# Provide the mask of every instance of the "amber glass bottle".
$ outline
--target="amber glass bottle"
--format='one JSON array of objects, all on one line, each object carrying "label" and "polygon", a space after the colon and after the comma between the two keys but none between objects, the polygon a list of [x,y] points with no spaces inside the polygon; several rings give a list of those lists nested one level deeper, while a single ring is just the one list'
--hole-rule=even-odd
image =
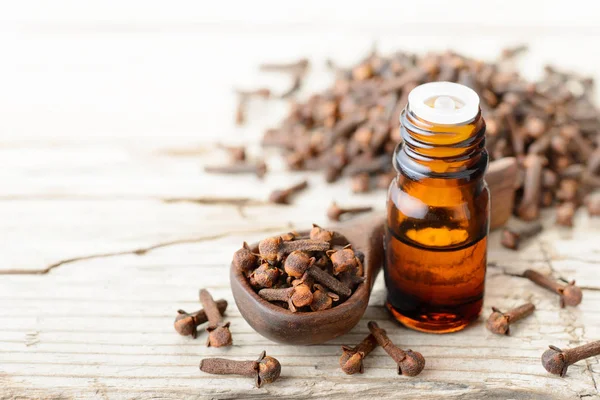
[{"label": "amber glass bottle", "polygon": [[390,186],[387,205],[386,254],[385,276],[388,293],[387,306],[395,318],[407,327],[418,330],[437,333],[453,332],[462,329],[478,316],[482,307],[486,269],[487,237],[489,226],[489,192],[483,177],[489,161],[485,146],[485,124],[479,108],[479,99],[476,93],[465,86],[448,82],[435,82],[418,86],[409,94],[409,102],[401,116],[401,131],[403,142],[395,151],[394,164],[398,174]]}]

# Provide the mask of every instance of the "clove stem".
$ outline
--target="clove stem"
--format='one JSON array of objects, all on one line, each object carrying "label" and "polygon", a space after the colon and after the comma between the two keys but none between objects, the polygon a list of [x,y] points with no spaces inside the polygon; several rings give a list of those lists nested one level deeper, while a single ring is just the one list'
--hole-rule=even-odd
[{"label": "clove stem", "polygon": [[560,305],[563,309],[566,305],[575,306],[581,303],[582,297],[581,289],[575,285],[575,280],[566,285],[563,285],[540,273],[534,270],[528,269],[522,274],[534,283],[560,295]]}]

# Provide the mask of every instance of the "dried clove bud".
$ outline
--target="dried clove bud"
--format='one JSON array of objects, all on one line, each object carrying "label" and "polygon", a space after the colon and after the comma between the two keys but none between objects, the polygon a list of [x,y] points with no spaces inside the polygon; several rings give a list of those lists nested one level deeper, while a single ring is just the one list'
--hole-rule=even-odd
[{"label": "dried clove bud", "polygon": [[294,283],[292,287],[295,289],[291,299],[294,305],[298,307],[302,307],[309,306],[313,301],[313,293],[309,285],[302,282]]},{"label": "dried clove bud", "polygon": [[570,365],[587,358],[600,355],[600,341],[595,341],[572,349],[562,350],[554,346],[549,346],[549,349],[544,352],[541,358],[542,364],[547,371],[553,374],[563,377],[566,375],[569,364]]},{"label": "dried clove bud", "polygon": [[340,221],[342,215],[349,214],[354,214],[368,212],[372,211],[374,207],[368,207],[342,208],[339,207],[336,202],[333,202],[327,211],[327,215],[330,220],[335,221]]},{"label": "dried clove bud", "polygon": [[277,204],[289,204],[291,196],[307,188],[309,183],[305,180],[301,182],[290,187],[286,189],[275,190],[271,193],[269,197],[269,202]]},{"label": "dried clove bud", "polygon": [[575,281],[572,281],[566,285],[563,285],[540,273],[534,270],[529,269],[524,272],[523,276],[540,286],[556,293],[560,295],[560,305],[563,309],[566,305],[571,306],[575,306],[581,303],[582,299],[582,292],[580,288],[575,285]]},{"label": "dried clove bud", "polygon": [[288,304],[288,308],[292,313],[297,311],[296,307],[302,307],[310,305],[313,300],[313,295],[308,285],[302,284],[298,284],[289,288],[273,289],[263,289],[258,292],[259,296],[269,302],[278,301],[286,302]]},{"label": "dried clove bud", "polygon": [[505,313],[492,306],[493,313],[489,317],[486,324],[487,329],[494,333],[502,335],[510,335],[510,324],[531,315],[535,311],[535,306],[531,303],[526,303]]},{"label": "dried clove bud", "polygon": [[241,249],[237,250],[234,254],[232,262],[235,268],[241,271],[245,274],[249,273],[255,269],[258,261],[258,257],[252,252],[249,246],[246,242],[243,242],[243,245]]},{"label": "dried clove bud", "polygon": [[[206,313],[203,309],[192,313],[188,313],[182,310],[177,310],[178,314],[175,320],[174,325],[175,330],[182,336],[191,336],[195,339],[197,336],[197,327],[202,324],[208,321]],[[220,314],[223,315],[226,309],[228,304],[226,300],[222,299],[216,302]]]},{"label": "dried clove bud", "polygon": [[308,252],[313,251],[327,251],[331,245],[327,242],[322,241],[306,240],[284,241],[278,236],[275,237],[268,238],[259,242],[259,251],[261,258],[271,264],[281,261],[285,255],[292,253],[294,251],[304,251]]},{"label": "dried clove bud", "polygon": [[289,254],[285,260],[284,265],[284,270],[289,276],[298,278],[302,277],[308,268],[314,264],[315,258],[310,256],[305,252],[296,250]]},{"label": "dried clove bud", "polygon": [[532,237],[542,231],[543,227],[541,223],[537,221],[525,224],[517,228],[512,228],[507,227],[503,229],[501,239],[501,244],[505,247],[513,250],[517,250],[522,240]]},{"label": "dried clove bud", "polygon": [[342,348],[343,353],[339,360],[342,371],[349,375],[357,373],[364,373],[363,359],[378,346],[377,341],[373,335],[370,334],[362,340],[357,346],[351,347],[343,345]]},{"label": "dried clove bud", "polygon": [[280,236],[283,241],[291,241],[296,240],[300,238],[297,232],[293,231],[285,234],[281,235]]},{"label": "dried clove bud", "polygon": [[338,275],[344,272],[358,269],[360,265],[360,261],[358,259],[355,255],[354,251],[350,245],[349,245],[340,250],[330,250],[326,252],[330,259],[333,265],[333,274]]},{"label": "dried clove bud", "polygon": [[274,267],[268,263],[262,263],[258,268],[253,271],[249,277],[251,285],[256,288],[269,288],[273,287],[276,283],[280,276],[280,271],[278,268]]},{"label": "dried clove bud", "polygon": [[260,387],[264,384],[272,383],[279,378],[281,371],[281,366],[278,360],[272,357],[267,356],[264,350],[256,361],[236,361],[219,358],[213,358],[203,359],[200,364],[200,370],[206,373],[215,374],[227,374],[240,375],[254,377],[256,380],[256,386]]},{"label": "dried clove bud", "polygon": [[212,347],[217,347],[232,346],[232,341],[231,334],[229,330],[229,322],[223,324],[221,314],[216,303],[209,292],[205,289],[200,289],[200,301],[204,308],[208,319],[209,324],[206,330],[209,334],[207,342],[207,346]]},{"label": "dried clove bud", "polygon": [[390,356],[397,364],[399,375],[416,376],[424,369],[425,363],[425,359],[419,352],[415,352],[409,349],[405,351],[399,348],[392,343],[388,337],[386,331],[378,326],[374,321],[370,321],[367,326],[378,343]]},{"label": "dried clove bud", "polygon": [[329,242],[329,243],[333,240],[334,234],[332,231],[326,230],[315,224],[313,224],[313,227],[310,232],[310,239],[313,240],[318,241]]},{"label": "dried clove bud", "polygon": [[329,291],[325,288],[319,284],[313,284],[313,287],[315,290],[313,294],[313,299],[310,305],[312,311],[321,311],[332,308],[334,301],[339,301],[339,296],[334,293]]}]

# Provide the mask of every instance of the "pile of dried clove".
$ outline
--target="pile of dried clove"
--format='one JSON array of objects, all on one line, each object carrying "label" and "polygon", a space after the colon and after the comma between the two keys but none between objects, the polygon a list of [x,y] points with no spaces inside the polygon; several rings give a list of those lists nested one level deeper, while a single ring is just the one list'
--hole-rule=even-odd
[{"label": "pile of dried clove", "polygon": [[263,299],[293,312],[328,310],[346,300],[363,280],[363,270],[364,254],[353,249],[337,232],[326,230],[314,224],[309,235],[304,237],[292,232],[284,235],[263,239],[258,246],[258,253],[254,253],[247,243],[233,255],[233,266],[242,271],[247,278],[250,285]]},{"label": "pile of dried clove", "polygon": [[479,94],[487,128],[487,148],[492,160],[514,156],[520,164],[520,176],[514,209],[516,215],[525,220],[537,220],[540,207],[557,205],[557,223],[568,226],[572,225],[573,213],[579,205],[586,204],[591,214],[597,213],[600,195],[584,198],[600,185],[600,112],[592,100],[593,82],[591,78],[563,72],[549,66],[545,68],[545,76],[539,82],[526,82],[514,69],[513,57],[525,48],[505,49],[497,62],[491,63],[465,57],[452,52],[435,53],[419,56],[404,52],[383,56],[374,51],[352,68],[338,68],[330,64],[336,76],[333,86],[322,92],[311,95],[306,102],[292,101],[289,114],[279,128],[267,130],[262,144],[284,148],[288,166],[295,170],[323,170],[329,183],[343,176],[350,176],[353,192],[366,192],[373,188],[386,188],[393,177],[391,158],[396,145],[402,141],[399,129],[399,116],[407,101],[408,93],[420,84],[432,81],[453,81],[469,86]]}]

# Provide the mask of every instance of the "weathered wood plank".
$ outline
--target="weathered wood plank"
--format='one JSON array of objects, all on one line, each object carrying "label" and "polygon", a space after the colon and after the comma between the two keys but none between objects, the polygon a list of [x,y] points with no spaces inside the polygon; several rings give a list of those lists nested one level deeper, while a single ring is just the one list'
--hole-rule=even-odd
[{"label": "weathered wood plank", "polygon": [[[207,241],[161,248],[141,256],[129,255],[89,260],[62,266],[43,276],[12,275],[0,277],[0,346],[1,370],[11,394],[73,395],[91,393],[101,386],[110,398],[153,395],[186,397],[197,391],[220,398],[233,398],[247,392],[295,397],[318,396],[340,397],[349,390],[367,391],[391,398],[400,391],[409,391],[409,398],[426,398],[433,393],[453,397],[470,395],[474,398],[500,398],[510,392],[513,398],[553,398],[573,398],[579,395],[596,393],[593,380],[599,378],[595,364],[579,363],[571,368],[567,380],[550,376],[541,367],[539,356],[548,344],[572,346],[593,338],[600,323],[600,291],[586,290],[580,307],[560,311],[556,296],[535,287],[524,279],[506,275],[500,267],[489,268],[484,317],[491,305],[510,307],[524,300],[531,300],[539,307],[534,316],[516,325],[511,338],[494,336],[484,329],[483,319],[461,333],[443,336],[421,334],[400,328],[389,320],[383,307],[384,291],[380,276],[363,321],[352,332],[327,344],[307,347],[277,345],[255,334],[237,312],[227,285],[227,264],[232,251],[239,246],[242,234]],[[342,374],[337,365],[340,344],[358,342],[367,333],[366,322],[373,318],[390,332],[390,337],[403,346],[417,349],[427,356],[427,371],[415,381],[396,377],[393,365],[381,350],[367,360],[365,375],[349,377]],[[197,290],[201,285],[211,288],[216,296],[228,299],[231,304],[226,317],[232,322],[235,346],[224,351],[203,347],[203,335],[195,341],[175,335],[172,327],[173,313],[178,307],[197,308]],[[551,266],[545,257],[547,240],[554,240],[555,230],[550,230],[518,252],[508,252],[497,245],[497,233],[492,236],[490,256],[509,271],[515,272],[530,266],[570,276],[574,270],[586,280],[593,277],[594,269],[573,268],[568,262],[578,243],[562,238],[567,244],[554,248],[550,254]],[[284,365],[284,379],[267,389],[251,389],[251,383],[242,379],[209,376],[196,371],[201,357],[215,355],[239,358],[251,358],[262,349],[279,358]],[[595,229],[594,220],[590,226],[579,223],[575,240],[584,240],[578,244],[588,249],[586,229]]]}]

